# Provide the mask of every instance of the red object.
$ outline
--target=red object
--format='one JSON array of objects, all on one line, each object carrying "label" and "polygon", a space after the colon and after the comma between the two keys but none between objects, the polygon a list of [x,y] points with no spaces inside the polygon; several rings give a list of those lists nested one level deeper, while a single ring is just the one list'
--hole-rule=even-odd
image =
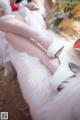
[{"label": "red object", "polygon": [[20,9],[21,7],[15,3],[12,3],[11,5],[12,11],[16,11]]},{"label": "red object", "polygon": [[74,43],[73,48],[80,51],[80,39],[78,40]]}]

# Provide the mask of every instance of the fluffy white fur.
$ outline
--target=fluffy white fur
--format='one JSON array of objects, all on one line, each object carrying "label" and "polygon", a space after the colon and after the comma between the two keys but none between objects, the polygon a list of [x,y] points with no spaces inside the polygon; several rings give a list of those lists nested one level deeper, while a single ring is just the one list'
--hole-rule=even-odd
[{"label": "fluffy white fur", "polygon": [[40,61],[36,58],[34,58],[24,53],[14,53],[14,50],[13,53],[10,57],[12,62],[15,67],[16,71],[17,71],[18,79],[23,96],[25,100],[28,104],[29,105],[31,114],[33,119],[36,120],[75,120],[75,118],[78,118],[78,120],[80,119],[80,113],[79,115],[80,107],[79,103],[80,99],[79,95],[80,96],[79,92],[80,88],[80,83],[79,79],[75,78],[76,77],[71,78],[73,82],[67,85],[69,86],[61,92],[59,93],[56,92],[52,86],[52,84],[50,80],[50,76],[51,77],[49,73],[45,67],[38,62]]},{"label": "fluffy white fur", "polygon": [[20,86],[22,92],[25,99],[29,105],[32,116],[35,119],[33,120],[38,120],[42,118],[42,115],[40,118],[40,113],[43,111],[41,111],[43,107],[44,106],[49,102],[52,97],[56,95],[56,91],[54,91],[54,90],[51,86],[50,80],[50,76],[51,76],[48,70],[42,65],[40,63],[38,59],[30,56],[24,53],[14,53],[10,56],[11,58],[12,64],[13,64],[17,72],[18,79]]},{"label": "fluffy white fur", "polygon": [[[55,99],[51,99],[51,101],[42,109],[43,117],[42,119],[39,120],[76,120],[74,119],[80,120],[80,113],[79,115],[80,107],[79,103],[80,99],[80,92],[79,94],[80,87],[80,83],[78,80],[77,82],[72,83],[74,84],[69,85],[67,89],[65,89],[56,96]],[[76,81],[76,79],[74,80]]]}]

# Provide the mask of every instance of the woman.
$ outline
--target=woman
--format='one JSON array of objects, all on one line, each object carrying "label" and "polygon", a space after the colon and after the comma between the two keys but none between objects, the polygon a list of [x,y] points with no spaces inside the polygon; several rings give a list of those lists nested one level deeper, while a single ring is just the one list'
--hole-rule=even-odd
[{"label": "woman", "polygon": [[[58,36],[54,36],[56,35],[52,33],[53,37],[52,39],[46,35],[43,34],[43,32],[45,33],[46,31],[45,30],[41,32],[30,26],[26,24],[22,21],[17,19],[16,16],[12,19],[12,17],[7,19],[7,20],[0,21],[0,30],[5,31],[3,32],[7,32],[6,37],[9,42],[17,49],[20,51],[24,51],[31,55],[39,58],[41,63],[45,65],[49,70],[52,74],[56,71],[60,64],[59,58],[59,54],[60,54],[63,48],[64,44],[63,40],[62,42],[61,40],[63,39]],[[53,50],[51,55],[50,57],[50,53],[48,56],[47,54],[49,50],[48,49],[52,46],[53,48]],[[56,41],[57,41],[56,44],[54,44],[53,39]],[[69,75],[70,76],[72,76],[73,75],[71,71]],[[61,70],[58,71],[62,71],[63,68],[60,67]],[[50,44],[52,44],[53,41],[53,46]],[[58,41],[57,40],[58,38]]]},{"label": "woman", "polygon": [[[0,21],[0,30],[7,32],[11,32],[9,33],[7,33],[6,36],[7,40],[17,49],[20,51],[25,51],[31,55],[39,58],[41,62],[42,63],[48,68],[51,73],[54,73],[59,66],[60,63],[59,62],[58,58],[56,58],[53,59],[47,56],[46,52],[50,45],[51,45],[52,41],[49,37],[44,35],[30,26],[24,23],[23,21],[17,20],[16,16],[15,18],[8,19],[6,20]],[[20,37],[21,35],[23,37]],[[39,44],[39,45],[37,44],[38,42]],[[19,34],[20,36],[18,36]],[[57,55],[55,56],[57,57]],[[39,47],[40,46],[42,47]]]},{"label": "woman", "polygon": [[[11,19],[9,20],[8,18],[8,21],[4,22],[6,21],[0,21],[0,30],[4,31],[5,32],[9,32],[6,35],[7,40],[17,49],[20,51],[25,51],[31,55],[39,58],[41,62],[42,63],[47,66],[47,67],[50,71],[51,73],[55,73],[54,72],[59,65],[58,60],[59,59],[54,58],[56,59],[53,59],[49,58],[45,52],[44,52],[42,48],[35,44],[34,41],[35,40],[36,42],[42,45],[45,50],[46,51],[50,45],[52,41],[49,37],[43,35],[31,27],[22,22],[18,20],[14,19],[13,20]],[[14,25],[17,24],[17,26]],[[33,40],[31,40],[32,38]],[[19,35],[21,36],[18,36]]]}]

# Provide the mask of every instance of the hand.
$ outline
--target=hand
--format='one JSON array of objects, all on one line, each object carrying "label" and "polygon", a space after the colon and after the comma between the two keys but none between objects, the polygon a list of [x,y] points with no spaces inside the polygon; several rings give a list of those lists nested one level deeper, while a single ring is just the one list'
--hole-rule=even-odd
[{"label": "hand", "polygon": [[39,8],[39,7],[36,3],[32,2],[31,2],[27,4],[27,7],[31,10],[38,10]]}]

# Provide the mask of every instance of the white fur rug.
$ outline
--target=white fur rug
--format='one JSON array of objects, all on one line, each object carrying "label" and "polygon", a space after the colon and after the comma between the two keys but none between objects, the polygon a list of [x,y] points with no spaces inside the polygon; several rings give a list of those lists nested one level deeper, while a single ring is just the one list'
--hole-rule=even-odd
[{"label": "white fur rug", "polygon": [[[55,92],[55,87],[53,87],[50,78],[51,80],[51,76],[49,72],[44,66],[40,64],[39,60],[36,58],[34,58],[24,53],[18,53],[13,50],[13,51],[10,52],[14,54],[11,54],[10,57],[12,62],[17,72],[18,78],[18,79],[23,96],[25,100],[28,104],[30,108],[30,110],[33,120],[75,120],[75,118],[78,118],[78,120],[80,119],[80,113],[79,115],[80,107],[79,103],[80,99],[80,92],[79,94],[80,86],[80,80],[75,77],[71,78],[72,82],[69,84],[68,85],[63,91],[59,93],[56,90]],[[54,84],[54,79],[53,82]]]}]

